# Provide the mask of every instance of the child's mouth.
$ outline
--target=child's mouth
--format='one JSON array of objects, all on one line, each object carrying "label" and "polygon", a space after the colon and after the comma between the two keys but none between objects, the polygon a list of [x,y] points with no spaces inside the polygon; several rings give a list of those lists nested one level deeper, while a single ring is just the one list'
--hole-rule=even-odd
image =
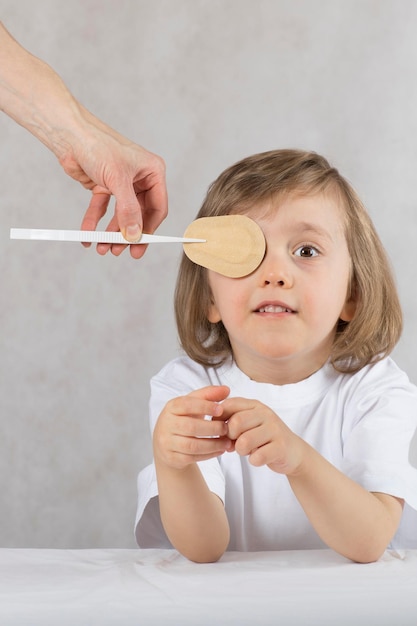
[{"label": "child's mouth", "polygon": [[256,310],[256,312],[263,313],[292,313],[294,312],[290,309],[282,306],[276,305],[265,305],[267,306],[258,307],[260,308]]}]

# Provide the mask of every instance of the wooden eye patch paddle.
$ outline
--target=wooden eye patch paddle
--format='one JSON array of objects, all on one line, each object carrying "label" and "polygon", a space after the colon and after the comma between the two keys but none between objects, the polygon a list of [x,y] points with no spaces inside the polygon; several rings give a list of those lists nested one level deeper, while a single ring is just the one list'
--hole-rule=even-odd
[{"label": "wooden eye patch paddle", "polygon": [[184,233],[184,237],[202,239],[207,240],[203,243],[184,243],[183,248],[185,253],[190,260],[199,265],[228,277],[236,278],[245,276],[253,272],[260,264],[264,258],[266,246],[265,238],[262,230],[255,221],[244,215],[226,215],[200,218],[191,223]]}]

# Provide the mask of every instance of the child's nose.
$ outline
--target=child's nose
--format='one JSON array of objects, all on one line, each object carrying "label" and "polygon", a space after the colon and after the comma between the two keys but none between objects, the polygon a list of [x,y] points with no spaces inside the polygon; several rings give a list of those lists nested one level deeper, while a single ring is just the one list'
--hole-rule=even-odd
[{"label": "child's nose", "polygon": [[262,285],[266,286],[270,285],[274,285],[282,287],[289,288],[293,285],[293,277],[289,262],[288,260],[281,255],[273,254],[267,254],[263,262],[260,267],[260,278]]}]

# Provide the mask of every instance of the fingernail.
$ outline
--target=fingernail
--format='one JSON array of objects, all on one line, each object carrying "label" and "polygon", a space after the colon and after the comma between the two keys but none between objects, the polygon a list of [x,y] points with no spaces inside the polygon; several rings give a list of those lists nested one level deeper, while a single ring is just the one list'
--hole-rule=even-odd
[{"label": "fingernail", "polygon": [[138,224],[135,225],[131,225],[126,228],[124,236],[128,241],[136,241],[140,238],[141,234],[141,230]]}]

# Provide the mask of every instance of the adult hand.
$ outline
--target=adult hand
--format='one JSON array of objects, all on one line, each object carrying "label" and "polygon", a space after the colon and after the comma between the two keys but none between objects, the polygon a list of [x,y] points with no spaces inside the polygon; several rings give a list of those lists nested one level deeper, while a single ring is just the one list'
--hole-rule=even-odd
[{"label": "adult hand", "polygon": [[[116,231],[120,229],[127,240],[134,241],[138,239],[142,230],[151,234],[167,215],[167,196],[165,180],[165,166],[162,159],[127,139],[102,122],[88,111],[75,99],[59,76],[50,66],[27,51],[15,40],[0,21],[0,109],[29,131],[55,153],[66,173],[92,191],[93,195],[82,223],[82,229],[94,230],[106,212],[111,194],[116,198],[115,212],[106,229]],[[102,255],[110,249],[117,255],[127,246],[121,245],[98,244],[98,250]],[[146,245],[130,246],[131,256],[139,258],[145,253]]]},{"label": "adult hand", "polygon": [[[167,194],[165,182],[165,164],[161,158],[118,134],[81,107],[81,113],[86,122],[84,131],[75,138],[73,143],[67,146],[59,160],[66,173],[92,191],[92,196],[81,226],[85,230],[95,230],[99,222],[106,213],[111,195],[115,195],[115,212],[107,226],[108,231],[121,231],[126,240],[133,241],[139,239],[141,232],[153,233],[167,215]],[[110,249],[114,255],[119,255],[127,246],[118,244],[98,244],[97,249],[100,254],[104,254]],[[144,254],[147,245],[130,245],[130,252],[133,258],[139,258]]]}]

